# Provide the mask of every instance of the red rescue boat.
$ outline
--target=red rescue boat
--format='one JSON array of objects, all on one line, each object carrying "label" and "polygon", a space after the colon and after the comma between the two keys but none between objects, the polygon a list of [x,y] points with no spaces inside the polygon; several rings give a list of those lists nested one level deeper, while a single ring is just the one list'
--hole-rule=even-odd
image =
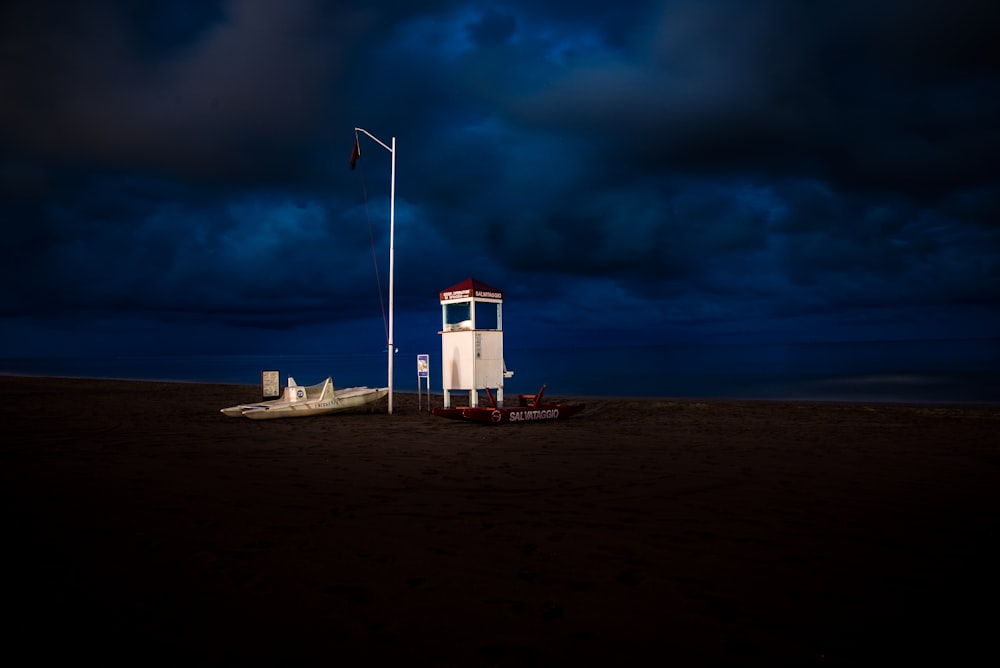
[{"label": "red rescue boat", "polygon": [[439,408],[432,409],[433,414],[441,417],[478,422],[488,424],[523,423],[564,419],[581,412],[585,407],[586,403],[543,403],[542,399],[545,391],[544,385],[536,395],[518,395],[518,405],[511,407],[499,407],[489,390],[486,390],[491,406],[471,407]]}]

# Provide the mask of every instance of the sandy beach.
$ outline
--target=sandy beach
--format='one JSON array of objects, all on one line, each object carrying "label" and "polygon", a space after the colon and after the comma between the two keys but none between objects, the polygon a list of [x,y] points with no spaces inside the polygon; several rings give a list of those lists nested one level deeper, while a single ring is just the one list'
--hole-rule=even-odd
[{"label": "sandy beach", "polygon": [[896,665],[920,659],[958,665],[992,654],[1000,580],[1000,406],[859,404],[587,398],[587,410],[567,421],[494,427],[446,420],[418,411],[416,393],[395,393],[394,414],[363,412],[264,422],[224,417],[219,408],[260,399],[260,387],[101,380],[0,377],[4,436],[0,462],[3,490],[7,654],[32,663],[92,660],[104,665],[345,665],[536,666],[577,665]]}]

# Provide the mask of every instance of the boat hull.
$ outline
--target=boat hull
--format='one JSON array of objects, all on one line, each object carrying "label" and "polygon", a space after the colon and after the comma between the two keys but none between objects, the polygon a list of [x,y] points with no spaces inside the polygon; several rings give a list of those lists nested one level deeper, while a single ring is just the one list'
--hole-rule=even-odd
[{"label": "boat hull", "polygon": [[548,421],[563,419],[576,415],[584,409],[586,404],[545,404],[537,406],[434,408],[431,413],[440,417],[476,422],[486,424],[518,424]]},{"label": "boat hull", "polygon": [[242,416],[257,420],[323,415],[360,408],[373,404],[383,397],[387,395],[387,388],[381,389],[371,389],[369,393],[352,397],[346,400],[337,399],[320,401],[312,405],[292,405],[285,407],[257,408],[243,411]]}]

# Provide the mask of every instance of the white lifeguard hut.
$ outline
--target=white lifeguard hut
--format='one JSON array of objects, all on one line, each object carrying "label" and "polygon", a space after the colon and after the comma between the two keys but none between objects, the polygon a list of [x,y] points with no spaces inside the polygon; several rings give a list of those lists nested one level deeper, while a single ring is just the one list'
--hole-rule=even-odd
[{"label": "white lifeguard hut", "polygon": [[470,407],[478,406],[479,391],[495,387],[497,406],[503,406],[503,380],[514,374],[505,368],[503,350],[502,305],[503,299],[502,291],[473,278],[469,278],[439,293],[442,308],[442,373],[444,408],[452,408],[452,391],[468,391]]}]

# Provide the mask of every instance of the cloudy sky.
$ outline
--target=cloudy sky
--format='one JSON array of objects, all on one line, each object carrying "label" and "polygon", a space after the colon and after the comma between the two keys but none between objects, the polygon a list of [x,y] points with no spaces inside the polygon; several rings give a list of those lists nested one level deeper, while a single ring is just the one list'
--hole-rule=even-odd
[{"label": "cloudy sky", "polygon": [[988,337],[1000,337],[1000,54],[991,44],[1000,30],[1000,5],[993,0],[638,0],[400,1],[14,0],[0,8],[0,219],[3,227],[0,295],[4,356],[119,352],[286,353],[385,349],[381,293],[388,287],[390,153],[362,134],[358,169],[348,165],[358,125],[388,144],[396,137],[395,342],[406,353],[438,340],[440,290],[471,276],[504,290],[508,345],[560,346]]}]

